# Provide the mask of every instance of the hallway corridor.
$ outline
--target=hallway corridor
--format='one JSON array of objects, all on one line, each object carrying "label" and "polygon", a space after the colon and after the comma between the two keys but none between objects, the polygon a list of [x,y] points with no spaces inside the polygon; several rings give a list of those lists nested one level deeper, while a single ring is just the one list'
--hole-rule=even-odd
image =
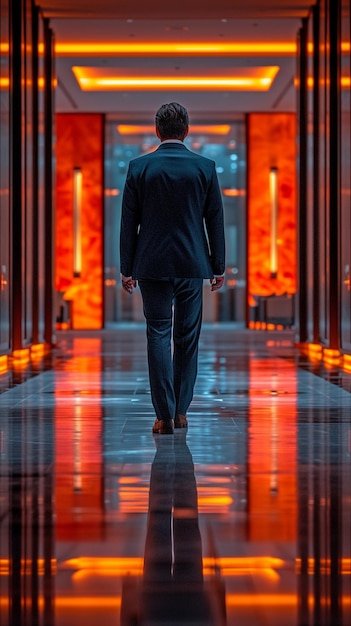
[{"label": "hallway corridor", "polygon": [[295,348],[293,331],[249,331],[230,324],[204,325],[200,342],[199,373],[193,402],[188,413],[189,430],[154,437],[151,432],[154,417],[148,385],[145,329],[143,324],[124,324],[104,331],[59,332],[54,352],[36,364],[18,366],[0,376],[0,622],[2,626],[157,626],[348,626],[351,619],[351,374],[305,357]]}]

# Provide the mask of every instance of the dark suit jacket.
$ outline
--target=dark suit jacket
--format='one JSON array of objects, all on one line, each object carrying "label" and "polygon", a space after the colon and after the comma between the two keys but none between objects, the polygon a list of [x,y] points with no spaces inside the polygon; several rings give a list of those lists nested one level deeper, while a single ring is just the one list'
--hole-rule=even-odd
[{"label": "dark suit jacket", "polygon": [[129,165],[123,196],[120,243],[120,268],[123,275],[135,278],[207,278],[224,273],[225,265],[225,250],[222,200],[214,162],[190,151],[181,143],[161,143],[156,151],[132,160]]}]

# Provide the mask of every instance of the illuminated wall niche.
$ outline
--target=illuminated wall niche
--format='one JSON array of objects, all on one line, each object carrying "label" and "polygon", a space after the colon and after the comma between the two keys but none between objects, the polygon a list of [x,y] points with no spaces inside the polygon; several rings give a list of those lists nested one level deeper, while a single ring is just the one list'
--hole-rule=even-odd
[{"label": "illuminated wall niche", "polygon": [[[281,114],[257,113],[247,115],[248,193],[247,199],[248,221],[248,289],[249,307],[255,304],[255,296],[265,296],[286,294],[294,294],[296,290],[296,124],[296,117],[294,113]],[[277,222],[272,223],[272,172],[277,174],[276,184],[278,193],[276,210]],[[275,239],[272,247],[272,235]],[[273,248],[275,252],[272,259]]]},{"label": "illuminated wall niche", "polygon": [[[56,119],[56,232],[55,283],[56,291],[61,293],[68,306],[71,329],[98,329],[103,327],[103,134],[104,120],[101,114],[57,114]],[[81,204],[77,207],[77,172],[81,183],[80,198]],[[77,242],[79,242],[79,253],[77,253]]]}]

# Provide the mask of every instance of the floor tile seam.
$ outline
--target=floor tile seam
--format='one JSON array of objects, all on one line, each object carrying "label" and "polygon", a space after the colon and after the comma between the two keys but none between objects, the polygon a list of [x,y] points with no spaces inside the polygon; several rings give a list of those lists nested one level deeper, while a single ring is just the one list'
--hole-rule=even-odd
[{"label": "floor tile seam", "polygon": [[351,396],[351,375],[342,370],[337,370],[338,374],[336,375],[341,375],[349,378],[350,389],[345,387],[342,382],[343,381],[337,380],[339,381],[328,380],[326,377],[328,373],[327,371],[310,372],[310,367],[312,366],[308,365],[298,364],[298,369],[304,371],[309,374],[326,383],[338,389]]},{"label": "floor tile seam", "polygon": [[[3,399],[10,396],[23,395],[23,390],[27,390],[28,386],[30,388],[36,386],[41,385],[43,378],[54,375],[52,369],[51,371],[47,371],[33,374],[30,378],[20,383],[17,383],[13,386],[1,392],[0,393],[0,406]],[[38,392],[38,390],[34,390],[28,395],[32,395]],[[47,382],[47,387],[49,384]],[[42,389],[39,390],[42,391]]]}]

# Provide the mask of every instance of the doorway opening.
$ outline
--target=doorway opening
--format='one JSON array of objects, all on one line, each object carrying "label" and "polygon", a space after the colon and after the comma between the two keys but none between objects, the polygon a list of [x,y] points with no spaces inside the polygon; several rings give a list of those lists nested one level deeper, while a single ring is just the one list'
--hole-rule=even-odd
[{"label": "doorway opening", "polygon": [[[226,245],[226,274],[224,287],[217,293],[210,292],[210,285],[204,281],[204,322],[235,322],[244,323],[246,301],[246,136],[244,116],[239,115],[229,123],[191,123],[189,134],[184,143],[189,149],[215,161],[220,186],[222,191],[225,219]],[[105,148],[104,177],[105,181],[104,250],[105,266],[104,270],[105,328],[117,322],[135,322],[144,321],[139,288],[135,291],[131,299],[120,287],[119,248],[120,224],[123,191],[129,160],[156,149],[160,143],[151,124],[128,124],[120,122],[115,115],[107,115],[105,127]]]}]

